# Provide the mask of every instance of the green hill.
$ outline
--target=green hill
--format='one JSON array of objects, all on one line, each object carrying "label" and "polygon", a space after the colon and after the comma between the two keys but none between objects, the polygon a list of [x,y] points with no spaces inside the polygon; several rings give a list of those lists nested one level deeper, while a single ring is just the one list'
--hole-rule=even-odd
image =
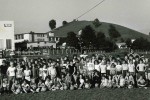
[{"label": "green hill", "polygon": [[54,34],[55,32],[55,36],[64,37],[66,37],[68,32],[72,31],[76,33],[76,34],[82,29],[86,26],[88,25],[92,26],[93,29],[97,32],[101,31],[101,32],[105,33],[106,37],[109,37],[109,31],[108,33],[109,27],[111,24],[115,26],[116,28],[120,33],[122,37],[122,38],[126,39],[127,38],[135,39],[140,37],[147,38],[149,40],[150,40],[150,36],[147,35],[140,32],[138,32],[134,30],[118,25],[110,23],[102,22],[101,21],[101,25],[98,27],[97,28],[94,26],[92,21],[75,21],[71,22],[63,26],[59,27],[52,31]]}]

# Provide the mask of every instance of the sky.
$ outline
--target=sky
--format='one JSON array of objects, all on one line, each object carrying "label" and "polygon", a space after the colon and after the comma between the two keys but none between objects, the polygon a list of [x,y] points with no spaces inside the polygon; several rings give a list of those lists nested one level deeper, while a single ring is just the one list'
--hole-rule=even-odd
[{"label": "sky", "polygon": [[[51,19],[55,19],[57,24],[57,27],[62,25],[62,21],[66,20],[67,21],[69,22],[76,18],[97,4],[103,0],[0,0],[0,21],[14,21],[15,25],[15,34],[26,33],[30,32],[31,31],[39,33],[51,31],[48,24]],[[149,12],[150,6],[150,0],[104,0],[106,1],[79,19],[80,20],[87,20],[91,21],[97,18],[101,21],[103,22],[107,22],[121,25],[135,30],[143,33],[148,34],[150,31],[150,10]]]}]

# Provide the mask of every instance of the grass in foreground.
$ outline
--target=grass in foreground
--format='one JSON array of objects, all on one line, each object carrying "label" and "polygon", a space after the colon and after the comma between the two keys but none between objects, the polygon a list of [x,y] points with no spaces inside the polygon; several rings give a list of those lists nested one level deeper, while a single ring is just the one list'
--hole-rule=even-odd
[{"label": "grass in foreground", "polygon": [[55,91],[51,92],[51,91],[39,93],[31,94],[33,93],[23,94],[16,95],[14,94],[7,95],[2,95],[0,96],[0,100],[150,100],[150,88],[146,89],[97,89],[81,90],[77,90],[69,91],[71,90]]}]

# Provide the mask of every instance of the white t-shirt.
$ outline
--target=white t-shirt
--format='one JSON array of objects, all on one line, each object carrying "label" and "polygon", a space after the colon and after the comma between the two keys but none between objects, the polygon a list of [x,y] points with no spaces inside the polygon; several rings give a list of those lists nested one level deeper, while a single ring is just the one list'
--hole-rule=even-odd
[{"label": "white t-shirt", "polygon": [[139,64],[137,65],[138,71],[145,71],[145,64]]},{"label": "white t-shirt", "polygon": [[123,78],[124,79],[120,79],[120,86],[124,86],[125,84],[125,79]]},{"label": "white t-shirt", "polygon": [[24,70],[25,79],[29,81],[30,81],[30,77],[31,71],[29,70]]},{"label": "white t-shirt", "polygon": [[23,69],[24,68],[17,68],[16,76],[17,78],[21,78],[22,77]]},{"label": "white t-shirt", "polygon": [[133,64],[128,64],[128,69],[129,67],[128,71],[131,72],[135,72],[135,65]]},{"label": "white t-shirt", "polygon": [[95,69],[100,72],[100,65],[95,65]]},{"label": "white t-shirt", "polygon": [[107,66],[105,65],[100,65],[101,73],[106,73],[106,70]]},{"label": "white t-shirt", "polygon": [[116,65],[116,70],[118,71],[122,71],[122,65]]},{"label": "white t-shirt", "polygon": [[94,63],[89,63],[91,62],[87,63],[88,70],[90,71],[94,70],[95,66],[94,67]]},{"label": "white t-shirt", "polygon": [[111,66],[112,65],[107,65],[107,70],[110,70]]},{"label": "white t-shirt", "polygon": [[124,70],[128,70],[128,64],[122,64],[123,71]]},{"label": "white t-shirt", "polygon": [[48,69],[49,75],[56,75],[56,69],[52,67],[49,67]]},{"label": "white t-shirt", "polygon": [[16,68],[14,67],[9,67],[7,70],[7,71],[9,74],[9,76],[15,76],[15,72]]}]

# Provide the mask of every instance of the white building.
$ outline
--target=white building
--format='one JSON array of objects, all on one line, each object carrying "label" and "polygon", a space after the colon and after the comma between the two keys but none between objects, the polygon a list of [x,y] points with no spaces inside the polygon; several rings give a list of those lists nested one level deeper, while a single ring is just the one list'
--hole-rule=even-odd
[{"label": "white building", "polygon": [[58,43],[61,37],[58,35],[57,35],[50,31],[49,33],[48,31],[48,35],[49,41]]},{"label": "white building", "polygon": [[26,41],[31,42],[37,42],[44,41],[48,41],[48,38],[47,33],[37,33],[32,32],[28,33],[16,34],[15,35],[15,43],[20,42]]},{"label": "white building", "polygon": [[14,42],[14,22],[12,21],[0,21],[0,50],[5,50],[3,49],[10,50],[14,50],[15,49]]},{"label": "white building", "polygon": [[47,33],[38,33],[30,32],[30,33],[16,34],[15,35],[15,43],[19,43],[24,41],[28,41],[27,44],[27,48],[30,47],[51,47],[56,48],[56,42],[52,41],[49,41],[49,38]]}]

